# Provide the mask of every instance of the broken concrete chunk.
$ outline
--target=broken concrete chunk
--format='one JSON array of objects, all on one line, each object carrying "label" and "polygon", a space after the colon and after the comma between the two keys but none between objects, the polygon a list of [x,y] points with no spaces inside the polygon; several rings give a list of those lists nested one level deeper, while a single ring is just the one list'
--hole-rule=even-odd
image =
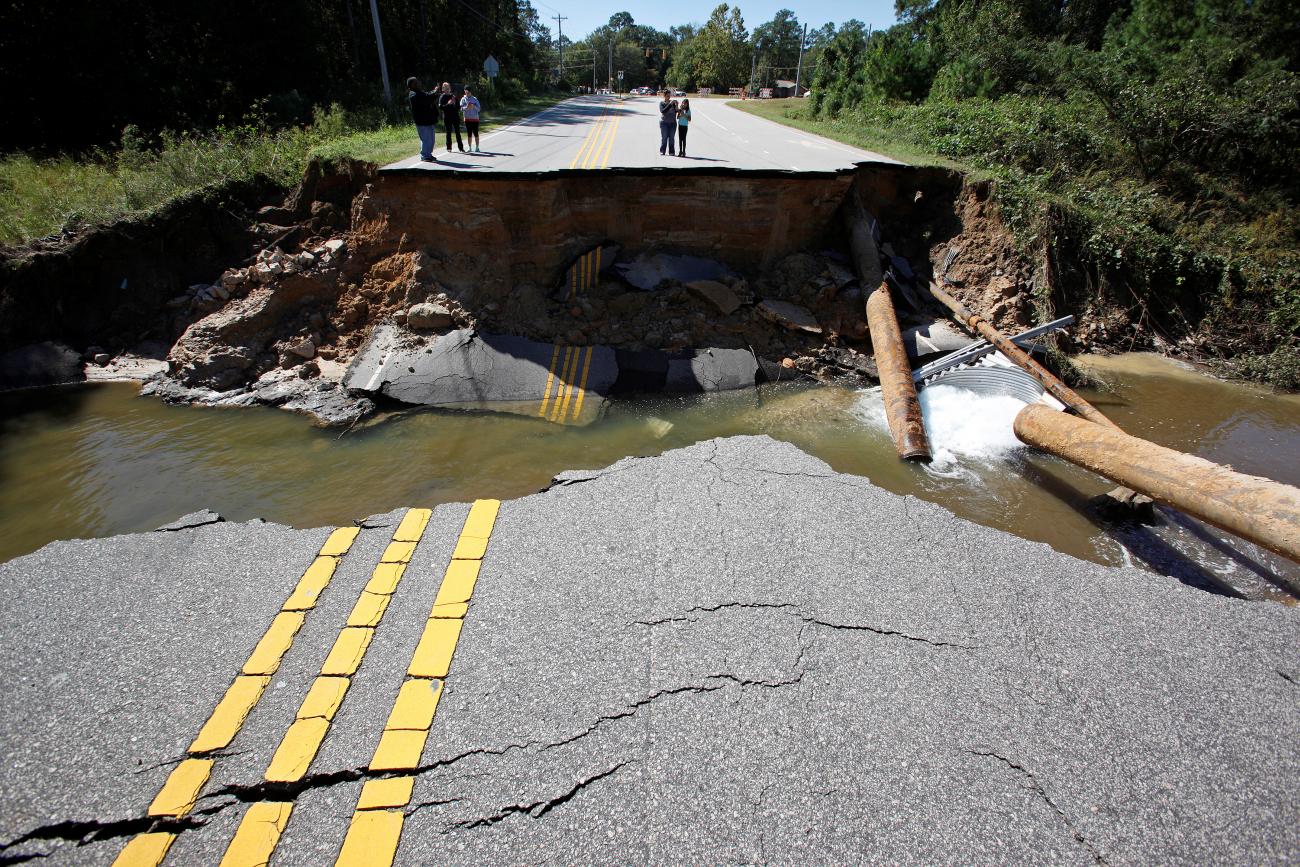
[{"label": "broken concrete chunk", "polygon": [[452,315],[449,309],[443,305],[430,302],[423,302],[411,306],[406,313],[406,324],[413,329],[424,330],[438,330],[450,328],[453,323]]},{"label": "broken concrete chunk", "polygon": [[560,346],[516,337],[478,333],[466,328],[435,338],[420,337],[393,325],[377,326],[344,375],[343,386],[351,390],[380,393],[404,403],[512,412],[564,424],[587,424],[602,415],[607,396],[617,376],[614,350],[604,346],[584,347]]},{"label": "broken concrete chunk", "polygon": [[187,514],[169,523],[156,528],[154,532],[174,532],[224,522],[225,520],[220,514],[208,509]]},{"label": "broken concrete chunk", "polygon": [[723,315],[729,315],[741,306],[740,299],[729,286],[714,280],[699,280],[686,283],[686,288],[693,294],[709,303]]},{"label": "broken concrete chunk", "polygon": [[345,241],[341,239],[331,239],[325,242],[324,247],[329,254],[338,255],[345,247]]},{"label": "broken concrete chunk", "polygon": [[764,299],[757,307],[758,313],[769,321],[791,330],[799,330],[811,333],[822,333],[823,329],[811,312],[802,306],[787,302],[769,299]]},{"label": "broken concrete chunk", "polygon": [[747,349],[706,348],[669,359],[665,387],[666,392],[712,392],[754,387],[757,381],[758,364],[753,354]]},{"label": "broken concrete chunk", "polygon": [[700,280],[720,280],[735,276],[727,266],[715,260],[697,256],[654,253],[641,255],[629,263],[619,263],[614,266],[614,271],[630,285],[643,291],[653,291],[668,279],[683,284]]}]

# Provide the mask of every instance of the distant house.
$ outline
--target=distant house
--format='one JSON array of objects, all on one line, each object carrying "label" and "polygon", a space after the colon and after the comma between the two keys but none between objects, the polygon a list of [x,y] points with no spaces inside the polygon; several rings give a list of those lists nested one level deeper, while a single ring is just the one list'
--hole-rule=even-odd
[{"label": "distant house", "polygon": [[777,98],[784,98],[796,96],[803,96],[808,92],[808,88],[801,83],[797,88],[797,93],[795,82],[790,80],[777,80],[773,89],[772,87],[773,96]]}]

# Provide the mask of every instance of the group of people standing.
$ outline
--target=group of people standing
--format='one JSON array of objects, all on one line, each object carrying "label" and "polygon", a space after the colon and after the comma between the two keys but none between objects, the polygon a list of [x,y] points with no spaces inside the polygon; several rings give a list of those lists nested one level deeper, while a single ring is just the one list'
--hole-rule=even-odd
[{"label": "group of people standing", "polygon": [[421,144],[421,161],[436,162],[433,152],[437,136],[437,123],[440,116],[444,125],[447,152],[452,152],[451,144],[453,132],[460,152],[467,152],[461,137],[461,123],[463,118],[466,135],[470,145],[470,152],[481,152],[479,137],[479,127],[481,104],[468,87],[464,87],[458,100],[449,82],[443,82],[440,91],[424,91],[418,78],[411,77],[407,79],[409,105]]},{"label": "group of people standing", "polygon": [[[684,97],[680,103],[672,98],[671,91],[664,89],[659,107],[660,115],[660,154],[686,156],[686,142],[691,116],[690,101]],[[677,144],[675,151],[674,131],[676,131]]]}]

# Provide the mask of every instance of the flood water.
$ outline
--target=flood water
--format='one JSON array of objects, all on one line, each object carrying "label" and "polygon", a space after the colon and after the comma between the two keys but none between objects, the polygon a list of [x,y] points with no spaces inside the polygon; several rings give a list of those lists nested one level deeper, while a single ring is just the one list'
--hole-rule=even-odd
[{"label": "flood water", "polygon": [[[1015,441],[1009,422],[1021,405],[1011,398],[988,398],[949,388],[931,388],[922,394],[936,459],[928,468],[899,462],[894,455],[877,392],[835,387],[777,387],[712,395],[615,401],[604,420],[587,428],[563,427],[518,416],[431,411],[390,414],[342,435],[280,410],[173,407],[138,396],[135,384],[115,383],[0,394],[0,561],[35,550],[51,540],[149,530],[186,513],[209,507],[232,521],[259,517],[300,527],[339,524],[401,506],[425,506],[486,496],[510,498],[536,492],[561,470],[603,467],[627,455],[651,455],[717,436],[763,433],[792,443],[843,472],[864,476],[890,490],[937,502],[963,517],[1045,543],[1072,555],[1107,564],[1137,563],[1197,585],[1254,597],[1289,599],[1285,587],[1300,588],[1300,567],[1165,510],[1159,528],[1109,527],[1090,518],[1084,503],[1114,485],[1049,456],[1031,453]],[[1217,381],[1159,356],[1133,355],[1085,360],[1114,390],[1085,394],[1128,432],[1259,475],[1300,486],[1300,397]]]}]

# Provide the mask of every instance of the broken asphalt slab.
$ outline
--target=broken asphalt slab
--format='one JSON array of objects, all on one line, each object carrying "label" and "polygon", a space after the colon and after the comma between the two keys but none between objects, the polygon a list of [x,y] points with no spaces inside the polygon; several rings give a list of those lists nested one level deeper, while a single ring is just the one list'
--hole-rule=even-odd
[{"label": "broken asphalt slab", "polygon": [[707,348],[674,352],[616,350],[607,346],[567,346],[463,329],[440,335],[420,335],[394,325],[377,326],[344,375],[343,386],[352,393],[380,394],[404,403],[466,409],[481,409],[546,417],[566,423],[587,424],[599,418],[611,394],[623,392],[703,392],[755,387],[758,380],[758,361],[748,349]]},{"label": "broken asphalt slab", "polygon": [[[889,493],[767,437],[737,437],[560,476],[546,492],[502,504],[408,808],[397,863],[855,862],[1266,863],[1300,858],[1293,820],[1300,801],[1300,612],[1209,595],[1141,570],[1102,567],[961,519],[934,505]],[[240,665],[328,531],[225,522],[166,532],[54,544],[0,566],[7,625],[2,677],[0,858],[49,852],[53,863],[109,863],[126,836],[76,845],[93,834],[127,834]],[[337,854],[363,775],[467,507],[439,506],[302,790],[276,863],[328,863]],[[176,863],[216,863],[247,800],[285,796],[256,788],[276,743],[401,514],[369,520],[242,731],[218,761],[210,791],[174,848]]]}]

